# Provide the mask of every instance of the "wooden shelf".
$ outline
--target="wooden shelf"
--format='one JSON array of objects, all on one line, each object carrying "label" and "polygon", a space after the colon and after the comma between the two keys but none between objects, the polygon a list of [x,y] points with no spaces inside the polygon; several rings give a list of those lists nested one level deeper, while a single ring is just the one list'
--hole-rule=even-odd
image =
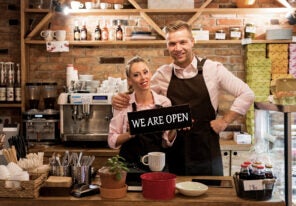
[{"label": "wooden shelf", "polygon": [[[167,41],[163,40],[136,40],[134,41],[69,41],[69,45],[78,46],[92,46],[111,45],[165,45]],[[196,41],[196,44],[242,44],[242,40],[202,40],[200,41]],[[253,40],[252,43],[294,43],[290,40]],[[27,44],[35,45],[47,43],[43,40],[34,40],[26,39],[25,42]]]},{"label": "wooden shelf", "polygon": [[10,103],[12,104],[5,103],[1,104],[3,103],[0,103],[0,108],[21,108],[22,104],[20,103]]}]

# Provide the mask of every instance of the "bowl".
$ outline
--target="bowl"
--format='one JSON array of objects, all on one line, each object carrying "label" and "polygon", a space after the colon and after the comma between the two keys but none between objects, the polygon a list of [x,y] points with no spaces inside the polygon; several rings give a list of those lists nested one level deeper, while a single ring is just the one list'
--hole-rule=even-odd
[{"label": "bowl", "polygon": [[145,173],[140,176],[142,181],[142,194],[144,198],[155,200],[169,200],[175,197],[175,193],[176,175],[171,173],[165,172],[147,172],[149,173]]},{"label": "bowl", "polygon": [[184,181],[186,182],[181,182],[176,184],[176,189],[182,194],[188,196],[199,196],[203,194],[208,190],[208,186],[198,182]]}]

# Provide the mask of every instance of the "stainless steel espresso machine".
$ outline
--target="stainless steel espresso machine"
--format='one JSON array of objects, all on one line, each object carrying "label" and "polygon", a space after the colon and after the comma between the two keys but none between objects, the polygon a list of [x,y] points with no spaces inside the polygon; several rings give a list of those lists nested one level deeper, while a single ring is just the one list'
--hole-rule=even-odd
[{"label": "stainless steel espresso machine", "polygon": [[58,103],[60,107],[60,126],[61,140],[64,142],[106,142],[108,136],[109,126],[110,121],[113,115],[112,110],[111,100],[112,94],[88,93],[61,93],[58,99]]},{"label": "stainless steel espresso machine", "polygon": [[59,133],[59,110],[55,109],[56,104],[57,92],[57,83],[53,82],[43,83],[36,82],[32,83],[26,83],[26,110],[23,114],[23,128],[24,134],[29,145],[40,144],[55,144],[60,142]]}]

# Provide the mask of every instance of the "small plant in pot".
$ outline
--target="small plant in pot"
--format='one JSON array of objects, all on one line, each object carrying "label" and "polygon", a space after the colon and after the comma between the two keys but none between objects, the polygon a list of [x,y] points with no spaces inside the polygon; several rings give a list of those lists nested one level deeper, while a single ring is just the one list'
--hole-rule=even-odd
[{"label": "small plant in pot", "polygon": [[101,182],[101,187],[111,189],[115,189],[122,188],[126,186],[125,181],[126,183],[126,176],[129,169],[128,169],[124,158],[118,155],[109,158],[104,166],[98,170]]}]

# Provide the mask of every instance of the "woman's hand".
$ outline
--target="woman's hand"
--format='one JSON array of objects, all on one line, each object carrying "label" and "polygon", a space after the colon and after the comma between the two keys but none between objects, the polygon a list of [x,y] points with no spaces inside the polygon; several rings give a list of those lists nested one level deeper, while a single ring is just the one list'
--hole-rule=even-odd
[{"label": "woman's hand", "polygon": [[129,95],[124,93],[119,93],[117,94],[112,97],[112,104],[113,108],[117,110],[121,110],[128,107],[130,99]]}]

